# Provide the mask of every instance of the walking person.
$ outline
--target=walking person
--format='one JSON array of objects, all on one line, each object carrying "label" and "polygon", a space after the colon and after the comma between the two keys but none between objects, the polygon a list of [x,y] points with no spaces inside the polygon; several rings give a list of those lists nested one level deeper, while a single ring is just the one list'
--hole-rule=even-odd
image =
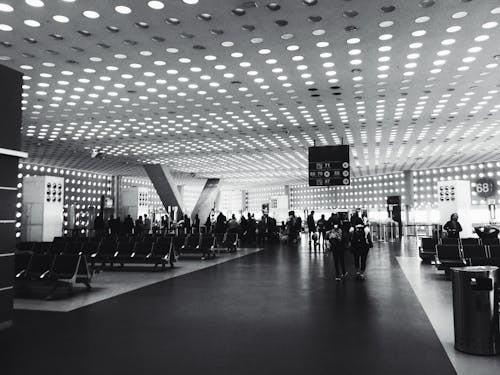
[{"label": "walking person", "polygon": [[356,279],[361,280],[365,280],[365,275],[364,275],[366,267],[367,257],[369,249],[373,247],[373,244],[369,230],[365,229],[364,224],[357,224],[354,231],[352,234],[351,248],[354,258],[354,263],[356,270]]},{"label": "walking person", "polygon": [[328,240],[330,244],[330,249],[333,255],[336,275],[336,281],[340,281],[346,278],[347,274],[345,266],[345,258],[344,253],[345,249],[344,245],[342,228],[340,228],[338,224],[334,224],[333,228],[330,230]]},{"label": "walking person", "polygon": [[323,246],[323,250],[325,247],[326,238],[326,234],[327,228],[326,230],[327,222],[324,214],[322,214],[320,219],[318,220],[317,225],[317,229],[319,233],[319,237],[320,245],[322,242]]},{"label": "walking person", "polygon": [[307,216],[306,224],[307,223],[308,228],[308,232],[309,246],[311,246],[312,235],[316,232],[316,224],[314,218],[314,211],[310,211],[312,212]]}]

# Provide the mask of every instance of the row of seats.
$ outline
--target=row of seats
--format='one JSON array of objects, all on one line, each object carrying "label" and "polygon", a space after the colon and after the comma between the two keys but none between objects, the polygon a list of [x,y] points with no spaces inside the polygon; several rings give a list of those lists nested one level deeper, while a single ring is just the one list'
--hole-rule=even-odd
[{"label": "row of seats", "polygon": [[47,254],[35,254],[27,252],[15,253],[15,269],[16,291],[21,294],[29,293],[35,287],[49,287],[46,298],[50,299],[59,287],[66,287],[70,293],[76,283],[83,283],[89,290],[91,287],[91,280],[92,276],[86,258],[83,254],[76,255],[64,254],[57,255]]},{"label": "row of seats", "polygon": [[435,259],[438,270],[443,270],[448,271],[452,267],[460,267],[468,265],[495,265],[500,266],[500,245],[436,245],[436,254]]},{"label": "row of seats", "polygon": [[495,246],[500,245],[500,238],[444,238],[438,239],[430,237],[422,237],[421,240],[421,245],[419,248],[419,254],[421,258],[426,261],[434,261],[436,254],[436,245],[448,245],[463,246],[472,245],[481,246],[479,245],[488,246]]},{"label": "row of seats", "polygon": [[106,238],[99,241],[78,239],[74,241],[58,238],[53,242],[23,242],[18,244],[18,251],[38,254],[57,255],[61,254],[86,255],[93,266],[97,263],[108,264],[112,267],[115,264],[136,263],[160,265],[164,268],[167,263],[173,266],[178,254],[182,256],[193,255],[199,255],[203,258],[215,257],[215,247],[225,248],[229,251],[235,251],[238,244],[238,234],[225,233],[219,236],[208,234],[196,234],[185,236],[151,237],[138,240],[131,238]]}]

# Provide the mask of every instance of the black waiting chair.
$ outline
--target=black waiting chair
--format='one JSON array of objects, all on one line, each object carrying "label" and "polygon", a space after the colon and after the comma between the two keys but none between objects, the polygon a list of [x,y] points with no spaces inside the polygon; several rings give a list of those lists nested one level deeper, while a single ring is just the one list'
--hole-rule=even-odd
[{"label": "black waiting chair", "polygon": [[438,245],[438,241],[436,238],[428,237],[422,237],[421,240],[421,245],[419,248],[419,255],[422,260],[427,261],[435,260],[436,250],[436,245]]},{"label": "black waiting chair", "polygon": [[443,245],[459,245],[460,243],[460,239],[458,238],[450,238],[446,237],[448,238],[443,238],[440,240],[440,244]]},{"label": "black waiting chair", "polygon": [[444,270],[448,273],[451,267],[462,267],[466,265],[465,261],[462,256],[460,248],[458,245],[436,245],[436,265],[438,270]]},{"label": "black waiting chair", "polygon": [[50,250],[52,246],[52,242],[35,242],[32,249],[33,253],[38,254],[46,254],[50,253]]},{"label": "black waiting chair", "polygon": [[51,270],[55,260],[56,256],[48,254],[32,254],[31,260],[27,269],[26,270],[24,278],[28,280],[36,280],[43,279],[47,278]]},{"label": "black waiting chair", "polygon": [[73,242],[68,242],[64,251],[64,254],[71,254],[76,255],[80,254],[83,250],[83,244],[85,243],[78,241],[71,241]]},{"label": "black waiting chair", "polygon": [[28,270],[31,260],[32,256],[32,254],[28,252],[22,252],[20,253],[16,253],[15,256],[15,278],[17,279],[21,279],[25,278],[27,270]]},{"label": "black waiting chair", "polygon": [[16,246],[17,250],[19,250],[19,252],[33,252],[34,242],[26,242],[22,241],[24,242],[19,242]]},{"label": "black waiting chair", "polygon": [[58,255],[64,253],[66,249],[67,245],[67,243],[63,241],[58,241],[52,243],[49,250],[48,251],[49,254]]},{"label": "black waiting chair", "polygon": [[488,264],[488,252],[486,246],[478,245],[463,245],[462,250],[463,248],[463,255],[469,265],[484,265]]},{"label": "black waiting chair", "polygon": [[461,243],[463,246],[468,245],[477,245],[477,246],[481,244],[480,239],[478,238],[462,238],[461,241]]},{"label": "black waiting chair", "polygon": [[490,258],[489,261],[489,265],[499,266],[500,268],[500,245],[491,245],[488,247],[489,251]]},{"label": "black waiting chair", "polygon": [[500,239],[498,238],[493,238],[485,237],[487,238],[482,238],[481,241],[483,245],[490,245],[494,246],[496,245],[500,245]]}]

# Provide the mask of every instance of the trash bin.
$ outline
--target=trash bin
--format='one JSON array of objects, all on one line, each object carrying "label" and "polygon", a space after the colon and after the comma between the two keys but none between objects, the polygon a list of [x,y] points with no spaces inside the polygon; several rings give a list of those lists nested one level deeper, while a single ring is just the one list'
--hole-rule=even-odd
[{"label": "trash bin", "polygon": [[452,268],[453,305],[454,319],[455,348],[460,351],[472,354],[485,355],[495,355],[500,353],[500,324],[499,320],[500,298],[500,272],[497,266],[474,266],[472,267]]}]

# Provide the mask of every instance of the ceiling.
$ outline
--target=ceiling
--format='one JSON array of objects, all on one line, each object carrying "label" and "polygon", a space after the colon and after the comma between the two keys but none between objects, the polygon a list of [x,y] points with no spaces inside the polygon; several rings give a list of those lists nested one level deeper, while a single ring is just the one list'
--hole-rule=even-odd
[{"label": "ceiling", "polygon": [[0,63],[25,73],[23,107],[23,147],[32,162],[116,174],[143,175],[141,163],[166,163],[176,172],[223,178],[230,184],[299,183],[307,178],[307,146],[350,143],[353,176],[499,159],[500,119],[499,111],[500,7],[498,0],[348,0],[288,0],[284,1],[183,0],[141,1],[121,0],[0,0]]}]

